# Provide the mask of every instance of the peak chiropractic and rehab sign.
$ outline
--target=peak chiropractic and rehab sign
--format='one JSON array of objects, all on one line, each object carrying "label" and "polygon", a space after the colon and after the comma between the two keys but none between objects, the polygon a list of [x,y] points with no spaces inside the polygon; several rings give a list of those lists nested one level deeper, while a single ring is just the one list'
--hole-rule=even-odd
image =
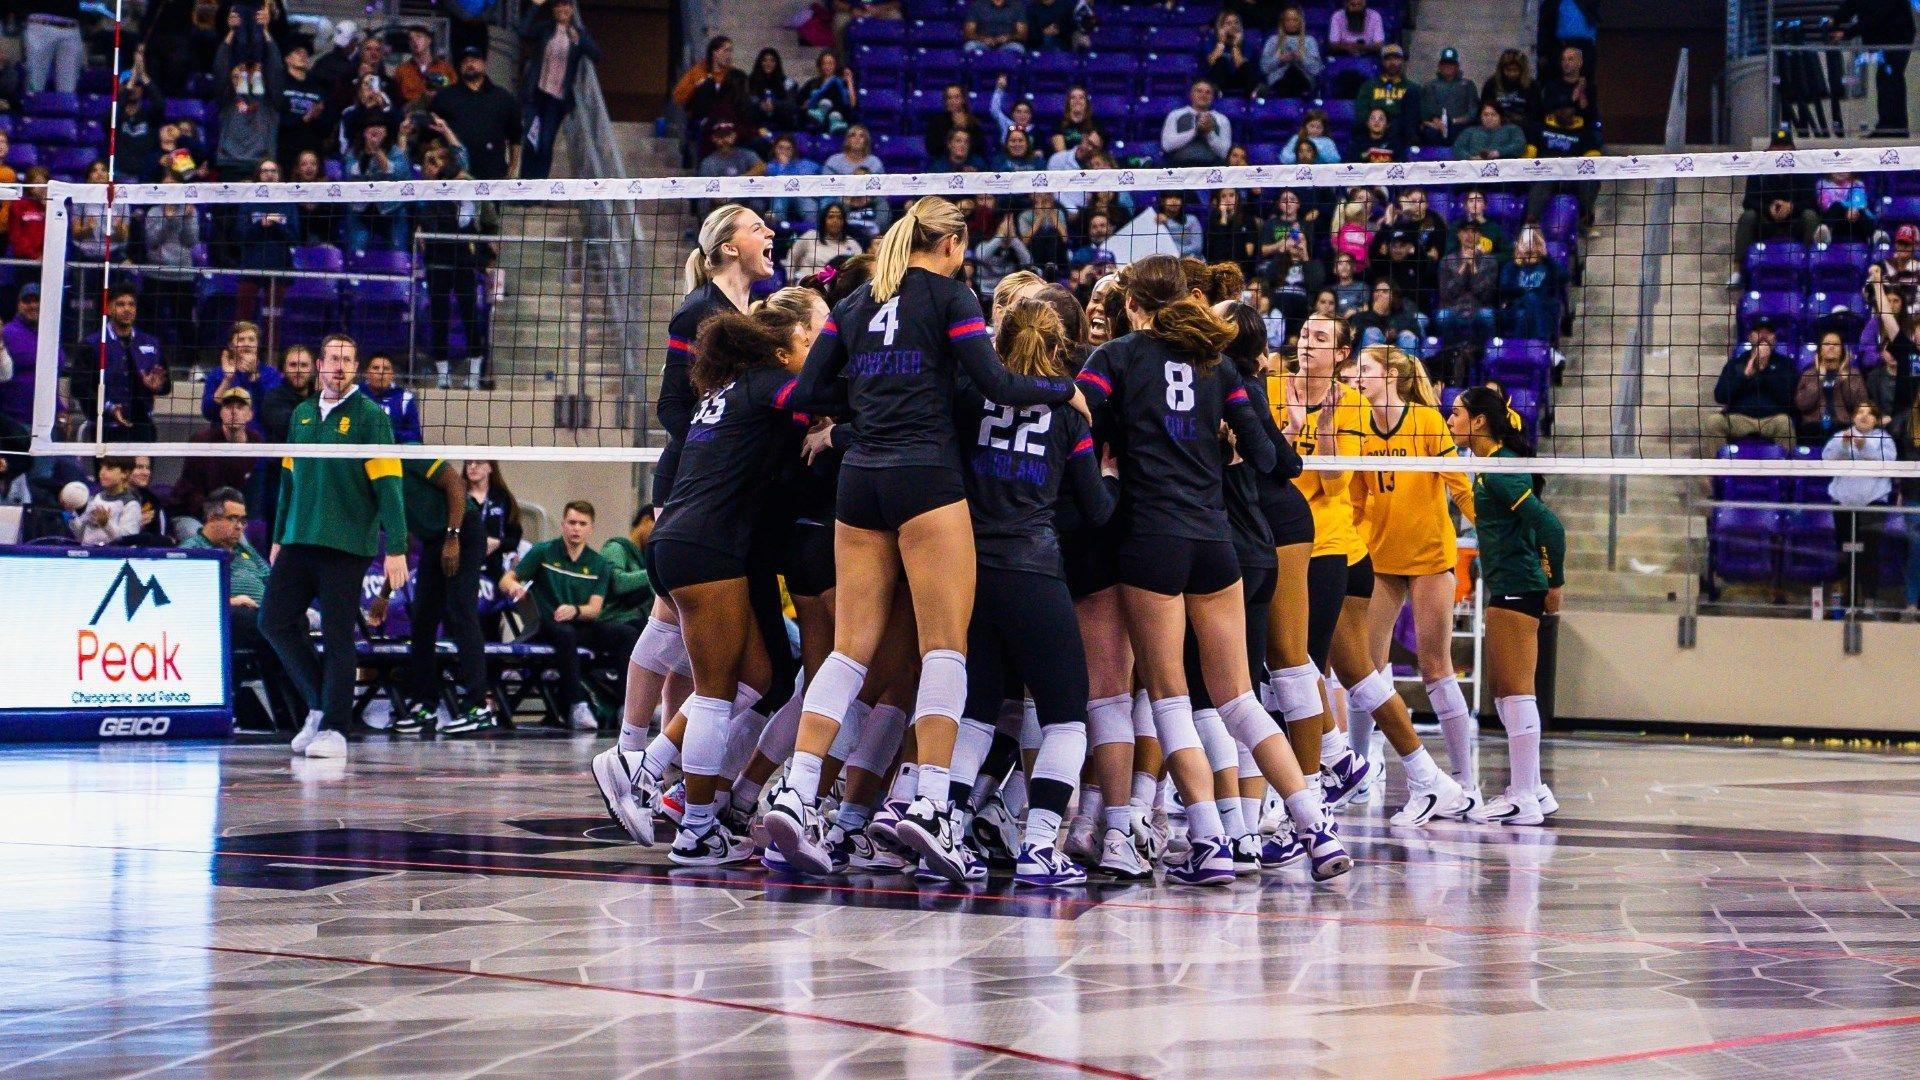
[{"label": "peak chiropractic and rehab sign", "polygon": [[225,734],[231,727],[230,667],[224,561],[214,552],[0,547],[0,740],[82,740],[145,737],[201,737]]}]

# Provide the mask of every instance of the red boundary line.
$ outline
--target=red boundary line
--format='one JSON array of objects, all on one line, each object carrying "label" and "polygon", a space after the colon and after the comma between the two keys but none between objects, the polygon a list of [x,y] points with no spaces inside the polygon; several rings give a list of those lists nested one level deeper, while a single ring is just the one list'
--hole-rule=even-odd
[{"label": "red boundary line", "polygon": [[1665,1058],[1775,1044],[1856,1032],[1920,1024],[1920,1014],[1909,1015],[1738,1037],[1688,1045],[1659,1048],[1586,1058],[1517,1066],[1449,1076],[1443,1080],[1504,1080],[1508,1078],[1543,1075]]}]

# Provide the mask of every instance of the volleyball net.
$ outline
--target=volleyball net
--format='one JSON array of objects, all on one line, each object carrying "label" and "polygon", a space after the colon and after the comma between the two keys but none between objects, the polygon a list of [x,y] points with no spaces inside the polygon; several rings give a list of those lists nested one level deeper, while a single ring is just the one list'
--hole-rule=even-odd
[{"label": "volleyball net", "polygon": [[[1304,317],[1324,304],[1346,313],[1361,335],[1421,356],[1445,407],[1463,387],[1496,383],[1538,448],[1524,468],[1543,473],[1714,475],[1763,474],[1920,476],[1920,462],[1822,454],[1862,399],[1881,406],[1878,425],[1912,459],[1916,373],[1908,340],[1920,315],[1920,267],[1904,237],[1920,220],[1920,147],[1872,147],[1807,151],[1309,165],[513,182],[47,185],[48,245],[38,264],[15,260],[0,291],[15,369],[33,372],[31,437],[35,453],[281,456],[287,383],[329,333],[355,339],[363,383],[390,405],[410,456],[652,462],[666,439],[654,409],[694,228],[712,206],[742,201],[776,224],[775,275],[755,286],[760,295],[868,244],[913,198],[935,194],[961,203],[973,224],[967,273],[985,297],[1007,272],[1028,268],[1085,296],[1099,277],[1150,253],[1190,254],[1242,268],[1245,299],[1265,314],[1272,351],[1288,356]],[[1393,456],[1316,461],[1320,467],[1516,469],[1519,465]],[[234,446],[220,437],[229,403],[268,441]],[[37,324],[22,297],[38,287]]]}]

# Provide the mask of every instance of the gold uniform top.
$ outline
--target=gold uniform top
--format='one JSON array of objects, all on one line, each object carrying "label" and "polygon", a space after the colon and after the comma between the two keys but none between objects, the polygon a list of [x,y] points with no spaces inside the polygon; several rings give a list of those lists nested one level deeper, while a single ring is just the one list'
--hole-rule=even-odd
[{"label": "gold uniform top", "polygon": [[[1473,520],[1473,496],[1464,474],[1457,472],[1359,472],[1352,474],[1351,495],[1355,518],[1376,572],[1400,576],[1423,576],[1455,570],[1457,556],[1456,535],[1446,504],[1449,494],[1469,520]],[[1440,412],[1432,407],[1408,404],[1391,430],[1381,431],[1370,408],[1365,424],[1364,457],[1455,457],[1457,449]]]},{"label": "gold uniform top", "polygon": [[[1351,471],[1316,471],[1313,460],[1320,454],[1318,435],[1323,405],[1309,407],[1304,428],[1293,437],[1296,451],[1306,460],[1307,469],[1293,481],[1308,501],[1316,533],[1310,556],[1343,555],[1350,566],[1367,557],[1368,549],[1356,526],[1350,494]],[[1339,384],[1332,419],[1334,448],[1338,456],[1357,457],[1362,455],[1369,405],[1365,397],[1348,385]],[[1275,423],[1284,432],[1287,424],[1286,374],[1267,377],[1267,392]]]}]

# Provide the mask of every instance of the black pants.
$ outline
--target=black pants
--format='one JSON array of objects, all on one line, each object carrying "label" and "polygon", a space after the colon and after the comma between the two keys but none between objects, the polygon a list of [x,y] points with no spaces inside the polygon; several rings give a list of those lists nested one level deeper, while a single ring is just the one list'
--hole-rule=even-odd
[{"label": "black pants", "polygon": [[771,683],[755,708],[760,715],[769,716],[786,704],[793,694],[801,665],[787,632],[778,578],[781,555],[771,541],[755,543],[747,557],[747,576],[749,605],[771,665]]},{"label": "black pants", "polygon": [[[322,710],[322,727],[343,732],[350,727],[356,671],[355,636],[361,587],[368,561],[367,557],[318,545],[296,544],[283,546],[273,566],[259,620],[259,628],[276,653],[308,710]],[[306,613],[310,605],[319,608],[325,655],[324,668],[309,634]]]},{"label": "black pants", "polygon": [[[1850,582],[1849,603],[1856,606],[1874,600],[1879,590],[1882,560],[1882,541],[1886,515],[1877,513],[1836,511],[1834,515],[1836,544],[1840,557],[1842,582]],[[1857,554],[1848,550],[1856,542],[1862,548]]]},{"label": "black pants", "polygon": [[1875,75],[1878,114],[1876,135],[1906,137],[1908,133],[1908,113],[1905,74],[1909,53],[1905,50],[1885,49],[1882,53],[1882,63],[1876,66]]},{"label": "black pants", "polygon": [[639,627],[630,623],[607,623],[595,620],[575,620],[558,623],[544,616],[532,639],[551,645],[555,649],[557,662],[562,676],[557,689],[557,697],[563,712],[570,712],[575,704],[583,700],[580,648],[588,649],[596,667],[618,663],[624,678],[625,663],[639,634]]},{"label": "black pants", "polygon": [[[464,356],[485,359],[488,354],[488,329],[481,316],[481,306],[478,299],[479,267],[472,254],[442,252],[428,256],[425,272],[428,299],[431,346],[437,360],[450,361],[454,359],[450,348],[452,311],[457,308],[466,343]],[[456,243],[428,246],[429,253],[445,247],[465,247]]]},{"label": "black pants", "polygon": [[1266,88],[1266,95],[1270,97],[1285,97],[1306,98],[1312,96],[1313,81],[1305,75],[1298,66],[1294,65],[1290,67]]},{"label": "black pants", "polygon": [[278,727],[284,714],[299,723],[304,706],[293,687],[276,651],[263,635],[260,628],[260,609],[229,606],[228,621],[230,647],[236,655],[251,657],[253,673],[260,679],[269,700],[269,720]]},{"label": "black pants", "polygon": [[1326,671],[1332,641],[1347,592],[1348,563],[1344,554],[1313,556],[1309,561],[1308,576],[1309,616],[1308,621],[1308,647],[1310,658],[1319,671]]},{"label": "black pants", "polygon": [[553,156],[559,130],[570,110],[570,105],[562,99],[556,98],[535,89],[523,110],[523,131],[524,137],[521,179],[528,180],[546,179],[550,175]]},{"label": "black pants", "polygon": [[422,537],[423,551],[414,585],[410,609],[411,622],[409,695],[413,704],[436,704],[439,691],[439,666],[436,645],[441,626],[455,647],[463,709],[482,705],[487,691],[484,646],[478,615],[478,581],[485,550],[485,538],[477,515],[466,517],[460,535],[460,558],[455,574],[447,577],[438,558],[442,537]]},{"label": "black pants", "polygon": [[1002,700],[1022,683],[1033,700],[1041,726],[1086,720],[1088,683],[1079,624],[1064,579],[1050,576],[982,567],[977,570],[976,594],[968,638],[968,690],[965,717],[990,725],[996,724]]}]

